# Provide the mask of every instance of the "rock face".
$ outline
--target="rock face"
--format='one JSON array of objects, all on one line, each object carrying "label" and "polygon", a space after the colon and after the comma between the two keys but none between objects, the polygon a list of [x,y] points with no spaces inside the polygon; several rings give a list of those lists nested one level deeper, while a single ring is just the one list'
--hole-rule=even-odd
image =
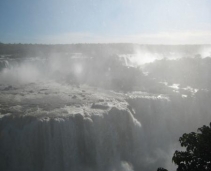
[{"label": "rock face", "polygon": [[130,163],[135,167],[138,163],[139,147],[141,139],[140,134],[141,129],[140,124],[127,109],[120,109],[113,107],[107,111],[99,113],[96,111],[85,115],[80,113],[69,115],[66,117],[42,117],[38,118],[33,116],[16,116],[12,115],[3,117],[0,121],[0,170],[9,171],[59,171],[97,170],[108,170],[120,167],[123,161]]}]

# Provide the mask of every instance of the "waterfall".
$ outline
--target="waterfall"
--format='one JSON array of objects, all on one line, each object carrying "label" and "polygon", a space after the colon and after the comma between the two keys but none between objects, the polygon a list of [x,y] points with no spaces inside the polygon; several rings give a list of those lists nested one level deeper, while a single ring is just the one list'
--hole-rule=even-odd
[{"label": "waterfall", "polygon": [[123,162],[127,162],[135,167],[139,164],[137,159],[140,155],[141,133],[141,125],[128,110],[112,107],[108,112],[88,114],[84,115],[80,113],[66,117],[52,117],[44,116],[39,118],[34,116],[4,116],[0,121],[0,170],[5,171],[58,171],[99,170],[110,170],[121,167]]}]

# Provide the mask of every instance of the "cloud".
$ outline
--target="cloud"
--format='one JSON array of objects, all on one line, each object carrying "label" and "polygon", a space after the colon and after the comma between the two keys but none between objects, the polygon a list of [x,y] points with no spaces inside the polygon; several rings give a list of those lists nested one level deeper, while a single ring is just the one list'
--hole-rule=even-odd
[{"label": "cloud", "polygon": [[37,39],[37,43],[58,44],[80,43],[122,43],[120,42],[126,43],[130,43],[151,44],[211,44],[211,31],[185,31],[181,32],[171,31],[169,32],[164,32],[149,34],[140,34],[116,36],[117,35],[104,35],[89,33],[66,33],[55,35],[53,35],[43,36]]}]

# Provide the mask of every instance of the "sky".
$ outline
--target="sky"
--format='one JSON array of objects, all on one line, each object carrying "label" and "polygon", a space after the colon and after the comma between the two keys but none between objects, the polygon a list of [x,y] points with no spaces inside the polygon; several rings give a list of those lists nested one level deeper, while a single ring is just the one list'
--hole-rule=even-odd
[{"label": "sky", "polygon": [[211,44],[211,0],[0,0],[0,42],[7,43],[32,43],[55,44],[80,43],[129,43],[152,44]]}]

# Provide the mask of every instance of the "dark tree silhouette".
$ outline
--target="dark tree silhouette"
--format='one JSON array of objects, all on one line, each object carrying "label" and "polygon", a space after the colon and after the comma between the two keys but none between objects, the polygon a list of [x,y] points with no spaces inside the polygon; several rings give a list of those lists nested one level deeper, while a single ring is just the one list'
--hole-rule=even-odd
[{"label": "dark tree silhouette", "polygon": [[[203,127],[199,128],[197,132],[192,132],[188,134],[183,134],[183,136],[179,139],[181,146],[186,148],[186,151],[175,151],[172,160],[176,165],[178,165],[177,171],[210,171],[211,169],[211,123],[209,127],[204,125]],[[164,169],[159,167],[157,171],[168,171]]]},{"label": "dark tree silhouette", "polygon": [[158,168],[157,171],[169,171],[163,168]]}]

